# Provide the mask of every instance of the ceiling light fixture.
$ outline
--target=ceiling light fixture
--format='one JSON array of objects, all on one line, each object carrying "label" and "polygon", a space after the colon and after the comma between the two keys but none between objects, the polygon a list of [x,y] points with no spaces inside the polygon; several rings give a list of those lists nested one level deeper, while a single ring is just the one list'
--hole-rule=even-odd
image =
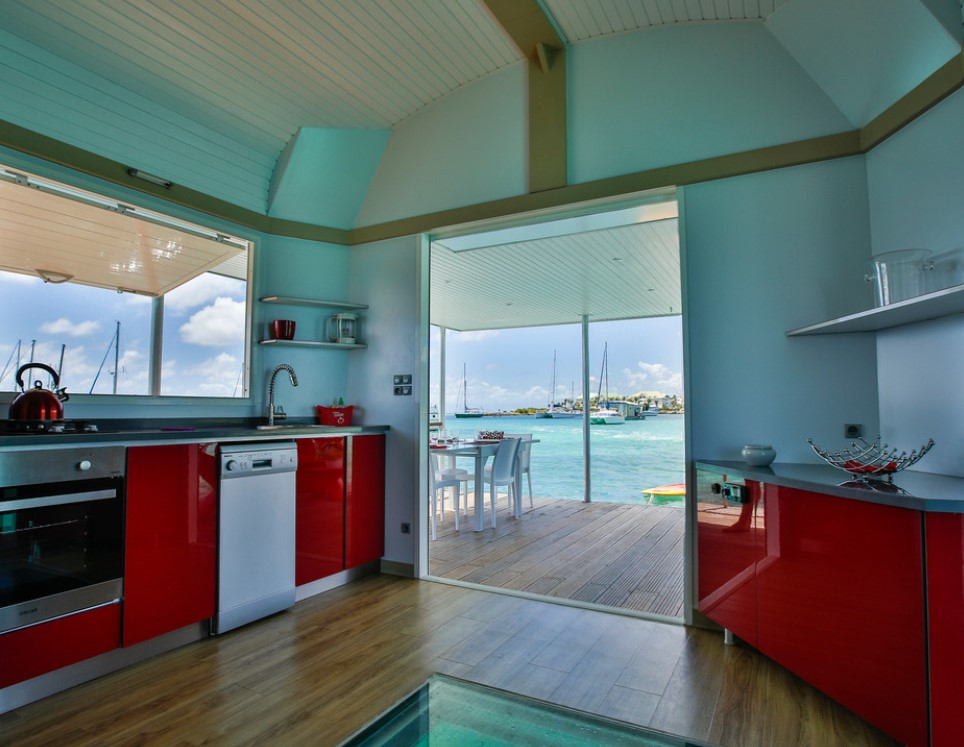
[{"label": "ceiling light fixture", "polygon": [[60,284],[68,281],[72,279],[73,275],[56,271],[39,269],[35,269],[36,274],[46,283]]},{"label": "ceiling light fixture", "polygon": [[166,189],[171,189],[174,183],[163,178],[135,168],[128,168],[127,172],[130,176],[144,180],[148,182],[162,187]]}]

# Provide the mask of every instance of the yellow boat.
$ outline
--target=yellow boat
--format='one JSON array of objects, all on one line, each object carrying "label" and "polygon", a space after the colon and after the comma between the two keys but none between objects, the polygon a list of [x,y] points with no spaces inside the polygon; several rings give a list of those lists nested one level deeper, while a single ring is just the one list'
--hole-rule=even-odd
[{"label": "yellow boat", "polygon": [[649,504],[657,503],[655,504],[674,502],[681,497],[685,496],[686,492],[686,485],[683,483],[675,483],[642,490],[641,494],[649,496]]}]

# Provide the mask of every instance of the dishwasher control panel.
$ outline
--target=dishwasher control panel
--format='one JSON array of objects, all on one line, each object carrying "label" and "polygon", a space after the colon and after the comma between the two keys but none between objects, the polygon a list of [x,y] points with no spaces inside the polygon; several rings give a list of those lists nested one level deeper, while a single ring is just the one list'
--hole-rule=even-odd
[{"label": "dishwasher control panel", "polygon": [[220,446],[221,478],[225,479],[236,476],[243,476],[259,473],[286,472],[295,471],[297,467],[297,450],[295,444],[291,442],[272,446],[264,444],[236,444]]}]

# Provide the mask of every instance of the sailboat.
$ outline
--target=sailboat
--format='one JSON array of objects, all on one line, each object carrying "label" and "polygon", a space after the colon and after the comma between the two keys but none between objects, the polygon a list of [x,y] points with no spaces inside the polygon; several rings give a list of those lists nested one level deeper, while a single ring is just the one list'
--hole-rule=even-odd
[{"label": "sailboat", "polygon": [[546,410],[536,413],[536,418],[572,418],[579,417],[579,413],[575,412],[571,409],[567,409],[558,403],[553,402],[556,390],[556,352],[554,349],[553,364],[553,372]]},{"label": "sailboat", "polygon": [[[598,425],[604,424],[608,425],[625,423],[625,416],[617,410],[609,408],[608,375],[608,343],[605,342],[602,366],[600,377],[599,391],[597,394],[597,407],[590,411],[590,423]],[[604,380],[606,391],[606,408],[601,407],[603,384]]]},{"label": "sailboat", "polygon": [[[478,418],[483,417],[483,412],[478,408],[469,408],[467,404],[466,369],[466,364],[463,362],[463,375],[457,399],[455,417],[458,418]],[[462,409],[458,410],[458,403],[460,400],[462,404]]]}]

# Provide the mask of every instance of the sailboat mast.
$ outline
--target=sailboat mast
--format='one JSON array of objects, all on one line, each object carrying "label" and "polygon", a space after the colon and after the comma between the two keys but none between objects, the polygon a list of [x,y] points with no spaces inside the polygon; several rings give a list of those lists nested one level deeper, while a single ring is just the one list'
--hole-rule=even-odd
[{"label": "sailboat mast", "polygon": [[119,362],[119,343],[120,323],[117,319],[116,324],[114,344],[115,352],[114,361],[113,384],[113,394],[117,395],[117,386]]}]

